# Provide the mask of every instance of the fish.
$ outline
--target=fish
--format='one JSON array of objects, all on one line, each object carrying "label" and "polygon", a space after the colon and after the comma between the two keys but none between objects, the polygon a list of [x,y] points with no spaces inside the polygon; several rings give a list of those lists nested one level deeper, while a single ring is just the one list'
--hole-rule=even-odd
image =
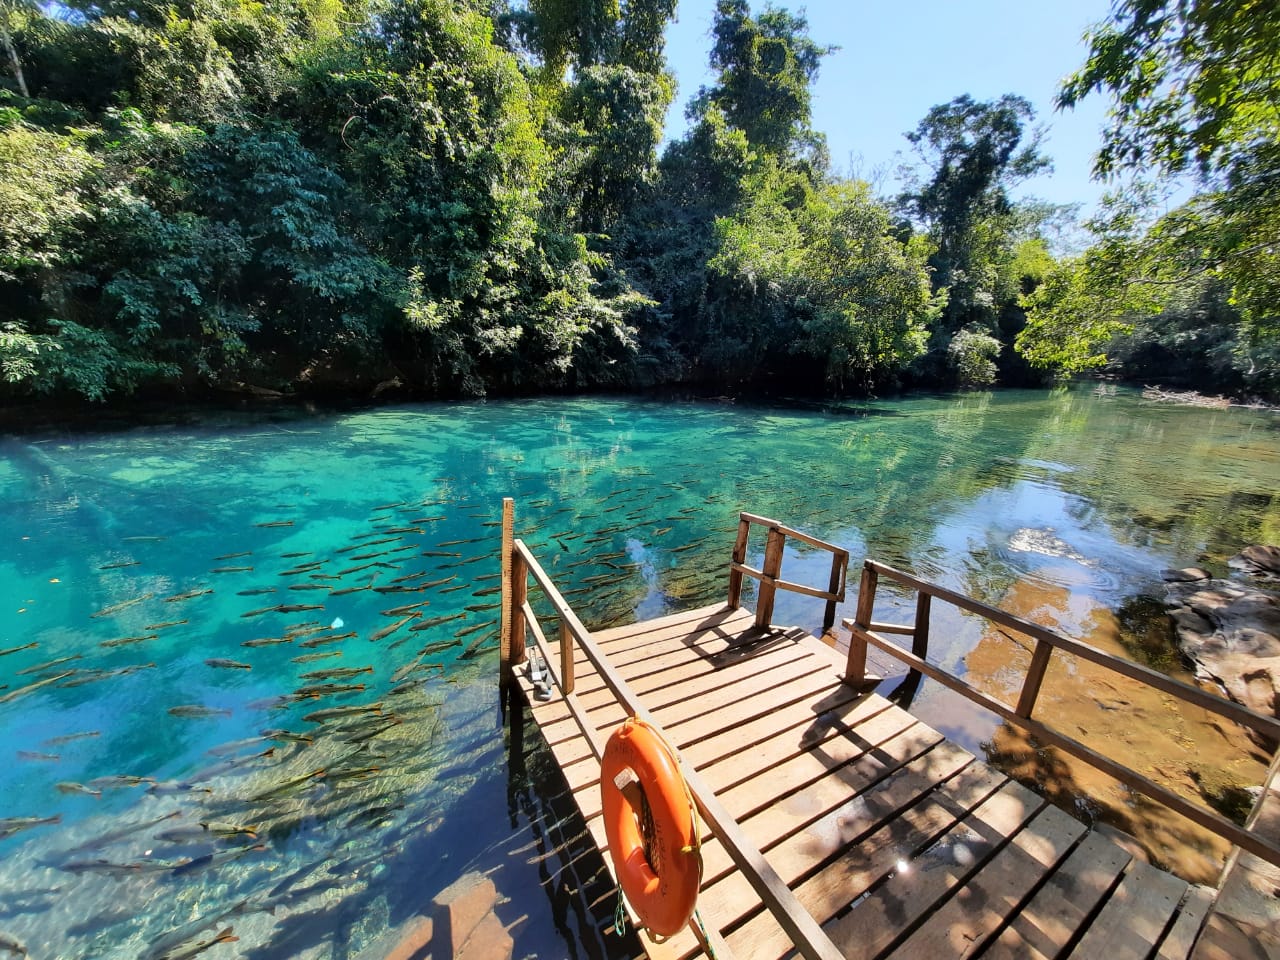
[{"label": "fish", "polygon": [[156,663],[150,663],[130,665],[112,670],[104,670],[84,671],[63,683],[62,687],[74,687],[104,680],[113,677],[124,676],[147,669],[152,669],[156,667]]},{"label": "fish", "polygon": [[253,668],[250,664],[230,659],[222,658],[211,658],[204,661],[206,665],[214,668],[237,669],[248,670]]},{"label": "fish", "polygon": [[[208,787],[199,787],[188,781],[169,780],[155,783],[147,789],[148,793],[160,796],[184,793],[201,793],[212,794],[212,789]],[[176,815],[181,811],[174,811],[172,815]]]},{"label": "fish", "polygon": [[168,597],[164,598],[163,602],[172,603],[184,601],[205,595],[211,594],[215,591],[210,588],[194,588],[194,589]]},{"label": "fish", "polygon": [[46,825],[52,825],[61,823],[61,814],[48,817],[18,817],[0,818],[0,840],[19,832]]},{"label": "fish", "polygon": [[69,794],[82,793],[97,797],[101,797],[101,791],[90,788],[80,783],[68,781],[56,783],[56,788],[60,793]]},{"label": "fish", "polygon": [[168,713],[176,717],[191,718],[206,718],[220,715],[231,716],[233,711],[226,709],[209,707],[204,705],[180,705],[169,709]]},{"label": "fish", "polygon": [[299,644],[300,648],[312,648],[352,638],[358,635],[353,631],[351,632],[314,637]]},{"label": "fish", "polygon": [[423,586],[413,586],[400,585],[396,586],[372,587],[374,591],[382,594],[399,593],[421,593],[427,588]]},{"label": "fish", "polygon": [[253,648],[278,644],[291,643],[295,638],[290,636],[276,638],[272,637],[252,639],[241,643],[242,646]]},{"label": "fish", "polygon": [[381,805],[368,808],[357,813],[346,822],[345,828],[350,829],[358,825],[378,826],[386,821],[397,811],[404,809],[404,803]]},{"label": "fish", "polygon": [[406,506],[408,501],[401,500],[393,503],[373,507],[371,512],[376,513],[388,510]]},{"label": "fish", "polygon": [[333,657],[340,657],[343,651],[337,650],[331,651],[321,652],[302,655],[292,658],[291,661],[300,664]]},{"label": "fish", "polygon": [[470,584],[464,583],[455,586],[443,588],[441,591],[442,594],[447,594],[468,589]]},{"label": "fish", "polygon": [[215,557],[213,561],[223,561],[235,559],[252,555],[253,551],[251,550],[231,553]]},{"label": "fish", "polygon": [[38,642],[33,641],[23,645],[11,647],[0,651],[0,656],[4,656],[23,651],[35,648],[39,645]]},{"label": "fish", "polygon": [[411,518],[409,522],[416,525],[417,524],[436,522],[447,519],[446,515],[438,515],[434,516],[428,516],[416,518]]},{"label": "fish", "polygon": [[472,596],[477,597],[489,596],[500,592],[502,588],[499,586],[495,586],[486,588],[473,592]]},{"label": "fish", "polygon": [[214,574],[220,574],[246,572],[252,572],[255,568],[250,565],[248,566],[222,566],[213,568],[209,571]]},{"label": "fish", "polygon": [[459,638],[465,637],[482,629],[492,626],[492,620],[474,624],[458,631],[455,636]]},{"label": "fish", "polygon": [[100,736],[100,731],[93,730],[73,733],[50,738],[42,741],[41,746],[55,746],[81,739]]},{"label": "fish", "polygon": [[303,788],[325,774],[325,768],[322,767],[303,775],[286,781],[251,798],[255,802],[274,799],[284,796]]},{"label": "fish", "polygon": [[428,656],[437,653],[462,645],[460,638],[447,641],[440,641],[435,643],[429,644],[420,651],[418,655],[422,657]]},{"label": "fish", "polygon": [[267,588],[255,588],[237,591],[237,596],[253,596],[276,593],[278,588],[270,587]]},{"label": "fish", "polygon": [[336,597],[350,594],[356,592],[371,590],[371,583],[366,585],[343,588],[331,591],[330,597]]},{"label": "fish", "polygon": [[244,835],[254,839],[258,837],[257,827],[214,821],[200,822],[200,826],[207,831],[217,836],[225,838]]},{"label": "fish", "polygon": [[296,552],[291,552],[280,554],[281,559],[295,559],[312,555],[311,551],[298,551]]},{"label": "fish", "polygon": [[143,783],[154,783],[154,778],[129,775],[110,775],[96,778],[88,782],[87,786],[96,790],[113,789],[137,786]]},{"label": "fish", "polygon": [[16,676],[28,675],[41,672],[61,664],[78,660],[83,659],[83,654],[75,654],[54,659],[41,664],[28,667],[14,672]]},{"label": "fish", "polygon": [[439,547],[444,547],[468,544],[480,542],[488,538],[484,537],[473,538],[459,539],[441,542],[436,545]]},{"label": "fish", "polygon": [[323,610],[325,605],[319,604],[280,604],[274,606],[252,610],[241,615],[243,619],[271,612],[288,613],[313,610]]},{"label": "fish", "polygon": [[461,553],[459,552],[432,550],[420,552],[419,556],[424,557],[450,557],[452,558],[461,557]]},{"label": "fish", "polygon": [[409,613],[414,610],[430,604],[430,601],[420,601],[414,603],[392,608],[387,610],[380,611],[381,615],[392,617],[400,616]]},{"label": "fish", "polygon": [[314,742],[314,738],[306,734],[296,733],[283,729],[267,729],[260,732],[265,739],[310,744]]},{"label": "fish", "polygon": [[0,695],[0,703],[11,702],[29,694],[42,687],[54,683],[72,675],[75,670],[60,673],[43,679]]},{"label": "fish", "polygon": [[155,596],[154,592],[148,592],[139,596],[109,605],[90,615],[93,618],[99,618],[111,615],[135,605],[143,602]]},{"label": "fish", "polygon": [[410,628],[413,633],[459,619],[466,619],[468,615],[464,612],[461,613],[441,616],[428,619],[416,624]]},{"label": "fish", "polygon": [[167,536],[145,535],[138,535],[120,538],[122,542],[160,542],[166,540]]},{"label": "fish", "polygon": [[[239,938],[233,935],[233,927],[226,927],[209,939],[177,946],[167,951],[154,955],[154,960],[189,960],[219,943],[237,942]],[[148,955],[149,959],[153,955]]]},{"label": "fish", "polygon": [[263,522],[254,524],[255,527],[262,528],[292,527],[294,524],[294,520],[277,520],[273,521]]},{"label": "fish", "polygon": [[300,575],[317,569],[323,565],[327,561],[319,560],[297,565],[287,570],[280,572],[278,576],[289,576]]},{"label": "fish", "polygon": [[60,755],[30,751],[20,750],[16,752],[19,759],[37,761],[57,762],[61,760]]},{"label": "fish", "polygon": [[98,571],[106,571],[127,568],[133,566],[140,565],[142,561],[132,560],[120,561],[106,564],[98,567]]},{"label": "fish", "polygon": [[326,781],[337,782],[349,779],[362,779],[372,774],[380,772],[381,768],[377,766],[366,766],[368,767],[351,768],[328,771],[323,777]]},{"label": "fish", "polygon": [[181,814],[181,810],[174,810],[157,818],[138,823],[134,823],[118,829],[100,835],[61,852],[65,855],[79,854],[106,846],[145,830],[150,829]]},{"label": "fish", "polygon": [[475,604],[466,606],[465,609],[471,612],[484,612],[482,611],[497,609],[500,605],[497,603],[491,603],[487,604]]},{"label": "fish", "polygon": [[331,588],[323,584],[294,584],[288,586],[288,590],[299,591],[322,590],[330,590]]},{"label": "fish", "polygon": [[[403,538],[400,536],[385,536],[380,539],[373,540],[369,540],[338,549],[334,553],[341,554],[348,553],[355,550],[395,542]],[[351,559],[361,559],[358,556]]]},{"label": "fish", "polygon": [[145,625],[142,629],[149,630],[160,630],[180,625],[184,625],[189,623],[188,619],[173,621],[168,621],[150,625]]},{"label": "fish", "polygon": [[302,674],[300,678],[307,680],[347,679],[351,677],[367,673],[372,675],[374,668],[370,665],[361,667],[350,667],[323,669]]},{"label": "fish", "polygon": [[374,713],[379,714],[383,711],[381,703],[375,703],[322,709],[307,715],[302,718],[304,722],[324,722],[328,720],[358,715],[364,713]]},{"label": "fish", "polygon": [[298,696],[306,698],[314,698],[362,691],[366,689],[366,683],[341,685],[341,684],[326,683],[300,687],[295,692]]},{"label": "fish", "polygon": [[159,638],[157,633],[143,635],[131,636],[100,642],[100,647],[109,648],[130,645]]},{"label": "fish", "polygon": [[369,642],[375,642],[385,638],[393,634],[411,621],[420,617],[421,614],[415,612],[387,626],[376,631],[369,636]]}]

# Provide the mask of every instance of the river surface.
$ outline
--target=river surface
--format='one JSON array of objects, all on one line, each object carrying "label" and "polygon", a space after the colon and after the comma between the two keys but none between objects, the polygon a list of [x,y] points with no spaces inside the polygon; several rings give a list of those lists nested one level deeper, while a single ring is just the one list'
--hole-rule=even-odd
[{"label": "river surface", "polygon": [[[1274,413],[1152,405],[1133,394],[1074,389],[910,398],[823,407],[586,398],[383,407],[354,412],[206,415],[198,422],[97,432],[27,434],[0,440],[0,831],[0,933],[22,941],[32,957],[161,957],[232,929],[239,942],[209,946],[206,956],[353,958],[407,921],[453,880],[473,871],[494,876],[518,957],[607,956],[626,950],[604,927],[613,905],[600,877],[549,868],[537,854],[549,844],[583,842],[532,730],[514,770],[497,690],[497,553],[502,496],[516,498],[517,527],[590,627],[718,601],[740,509],[767,515],[822,538],[1176,674],[1181,669],[1156,606],[1163,568],[1198,564],[1218,571],[1246,543],[1280,541],[1280,419]],[[936,611],[930,658],[998,696],[1015,695],[1024,647],[969,618]],[[1057,792],[1035,748],[926,683],[912,707],[958,742]],[[1208,775],[1193,766],[1220,747],[1183,717],[1157,717],[1186,755],[1160,761],[1193,789]],[[1097,684],[1068,663],[1046,684],[1048,702],[1083,729],[1080,711],[1100,705]],[[818,629],[822,605],[805,597],[780,595],[774,620]],[[785,577],[825,587],[825,555],[788,549]],[[1228,774],[1247,787],[1258,759],[1232,740]],[[909,620],[909,598],[884,591],[877,617]],[[1061,792],[1089,820],[1107,803],[1074,796],[1082,781]],[[852,616],[854,589],[838,615]]]}]

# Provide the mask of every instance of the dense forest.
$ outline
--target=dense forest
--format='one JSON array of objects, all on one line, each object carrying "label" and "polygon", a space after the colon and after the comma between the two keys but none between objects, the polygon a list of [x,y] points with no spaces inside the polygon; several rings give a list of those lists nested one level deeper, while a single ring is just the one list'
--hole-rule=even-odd
[{"label": "dense forest", "polygon": [[[829,50],[810,36],[804,16],[739,0],[717,0],[709,57],[716,80],[687,101],[688,133],[658,153],[674,88],[662,47],[674,0],[9,0],[0,4],[0,399],[200,395],[215,391],[453,396],[683,383],[855,393],[918,385],[1024,384],[1088,370],[1252,396],[1280,395],[1280,76],[1280,14],[1262,0],[1124,0],[1089,36],[1090,56],[1059,93],[1064,109],[1088,95],[1112,97],[1112,123],[1099,147],[1097,174],[1117,182],[1079,255],[1059,256],[1044,237],[1073,212],[1011,197],[1014,187],[1046,166],[1031,105],[1015,93],[985,103],[963,94],[932,109],[905,138],[915,173],[899,196],[878,196],[868,183],[836,175],[810,116],[810,89]],[[1154,183],[1193,175],[1196,196],[1167,213]]]}]

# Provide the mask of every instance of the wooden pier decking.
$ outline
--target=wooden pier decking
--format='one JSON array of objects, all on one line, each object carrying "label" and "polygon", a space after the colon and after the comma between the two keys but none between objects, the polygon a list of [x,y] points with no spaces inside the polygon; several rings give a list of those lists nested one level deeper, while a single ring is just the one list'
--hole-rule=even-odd
[{"label": "wooden pier decking", "polygon": [[[780,958],[784,957],[913,958],[1185,958],[1191,955],[1216,893],[1158,870],[959,747],[904,710],[850,680],[847,658],[803,629],[770,626],[772,590],[761,592],[755,615],[731,602],[598,632],[587,632],[553,587],[547,593],[561,626],[558,645],[545,638],[524,593],[528,575],[546,589],[550,581],[519,542],[513,551],[504,546],[504,582],[514,586],[503,608],[509,644],[529,634],[557,680],[550,701],[538,700],[524,667],[513,671],[600,850],[610,863],[600,810],[599,757],[608,734],[630,714],[645,714],[677,749],[704,820],[703,875],[697,924],[663,943],[641,938],[651,957]],[[735,569],[773,581],[768,587],[795,588],[779,578],[782,548],[771,532],[762,572],[744,566],[745,531],[735,552]],[[796,588],[828,600],[828,623],[844,581],[834,563],[830,591]]]}]

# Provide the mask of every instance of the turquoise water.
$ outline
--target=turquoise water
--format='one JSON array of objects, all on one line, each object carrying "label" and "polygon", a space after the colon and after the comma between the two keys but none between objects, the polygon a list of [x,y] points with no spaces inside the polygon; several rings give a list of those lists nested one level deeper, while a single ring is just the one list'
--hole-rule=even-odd
[{"label": "turquoise water", "polygon": [[[23,941],[33,956],[154,957],[230,926],[240,942],[207,955],[352,957],[412,915],[453,879],[472,870],[494,875],[519,956],[599,956],[615,948],[598,930],[613,907],[599,881],[553,872],[535,856],[551,839],[581,842],[540,752],[512,775],[497,689],[497,549],[502,496],[517,499],[517,527],[588,624],[596,627],[720,599],[738,510],[757,512],[995,603],[1016,583],[1034,581],[1115,609],[1158,592],[1162,567],[1222,563],[1243,544],[1280,536],[1280,430],[1274,413],[1151,406],[1135,396],[1077,390],[934,397],[823,407],[585,399],[384,407],[360,412],[211,417],[196,425],[9,437],[0,447],[0,818],[59,818],[0,838],[0,930]],[[825,586],[826,555],[790,551],[786,577]],[[817,627],[821,605],[792,595],[779,598],[776,620]],[[959,668],[970,633],[958,622],[939,634],[936,658]],[[948,732],[974,744],[982,734],[961,722]]]}]

